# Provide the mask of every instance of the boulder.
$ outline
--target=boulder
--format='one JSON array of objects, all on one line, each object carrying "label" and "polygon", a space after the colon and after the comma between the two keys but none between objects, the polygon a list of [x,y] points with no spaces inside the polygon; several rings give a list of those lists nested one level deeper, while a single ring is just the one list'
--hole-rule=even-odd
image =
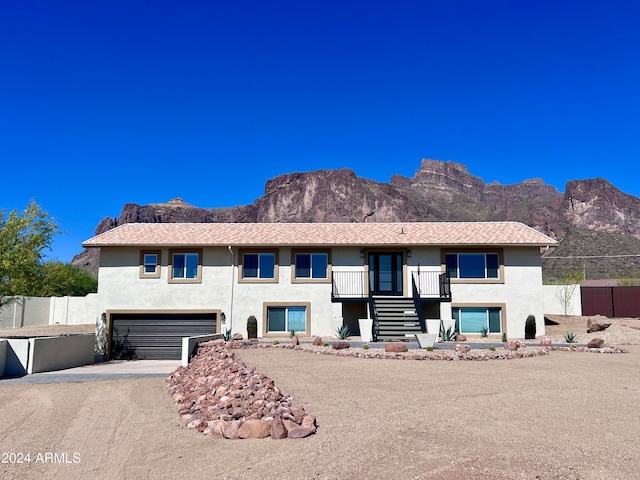
[{"label": "boulder", "polygon": [[467,337],[465,335],[461,334],[457,334],[455,338],[457,342],[463,342],[467,341]]},{"label": "boulder", "polygon": [[236,341],[240,341],[243,340],[243,335],[241,333],[237,333],[232,336],[232,340]]},{"label": "boulder", "polygon": [[408,351],[408,347],[405,343],[397,342],[390,342],[392,343],[388,343],[385,347],[385,352],[392,353],[401,353],[406,352]]},{"label": "boulder", "polygon": [[292,338],[292,345],[295,346],[299,346],[300,342],[298,336],[296,335],[295,334]]},{"label": "boulder", "polygon": [[287,431],[285,427],[281,416],[276,415],[271,422],[271,429],[270,434],[273,439],[283,439],[287,438]]},{"label": "boulder", "polygon": [[592,333],[605,330],[606,329],[612,324],[610,323],[598,323],[596,319],[594,318],[589,318],[587,321],[587,333]]},{"label": "boulder", "polygon": [[541,346],[551,346],[552,343],[548,336],[543,336],[541,339]]},{"label": "boulder", "polygon": [[227,421],[223,423],[222,428],[222,437],[229,439],[236,439],[240,438],[238,432],[240,426],[243,421],[237,420]]},{"label": "boulder", "polygon": [[271,423],[267,421],[259,419],[249,419],[242,424],[238,430],[238,436],[243,439],[248,438],[265,438],[270,436],[271,430]]},{"label": "boulder", "polygon": [[308,428],[300,426],[295,426],[297,427],[294,427],[288,431],[288,437],[291,438],[304,438],[309,436],[315,433],[315,429],[313,428]]},{"label": "boulder", "polygon": [[587,347],[590,348],[602,348],[604,345],[604,340],[600,338],[593,338],[588,342]]},{"label": "boulder", "polygon": [[347,342],[334,342],[332,345],[332,349],[337,350],[350,348],[350,344]]},{"label": "boulder", "polygon": [[469,345],[456,344],[455,349],[456,352],[461,353],[468,353],[471,349]]},{"label": "boulder", "polygon": [[323,343],[323,341],[321,337],[317,336],[315,336],[312,341],[312,344],[315,346],[321,346]]}]

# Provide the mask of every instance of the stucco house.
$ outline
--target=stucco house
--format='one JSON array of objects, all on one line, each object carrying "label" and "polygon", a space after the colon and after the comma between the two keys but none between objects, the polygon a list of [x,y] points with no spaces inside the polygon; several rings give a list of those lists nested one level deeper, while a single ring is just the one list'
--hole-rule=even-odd
[{"label": "stucco house", "polygon": [[156,223],[133,223],[120,226],[85,241],[83,247],[101,247],[96,329],[103,334],[96,353],[107,357],[130,356],[141,358],[179,358],[180,337],[229,330],[247,335],[247,317],[256,316],[259,337],[281,337],[293,330],[300,336],[331,336],[345,324],[355,336],[359,333],[358,319],[373,318],[373,340],[413,339],[415,333],[424,332],[430,319],[455,320],[456,330],[467,335],[479,335],[484,328],[496,340],[505,332],[510,338],[523,337],[525,320],[530,313],[536,317],[538,336],[544,333],[541,248],[557,245],[553,239],[519,222],[435,222],[431,223],[235,223]]}]

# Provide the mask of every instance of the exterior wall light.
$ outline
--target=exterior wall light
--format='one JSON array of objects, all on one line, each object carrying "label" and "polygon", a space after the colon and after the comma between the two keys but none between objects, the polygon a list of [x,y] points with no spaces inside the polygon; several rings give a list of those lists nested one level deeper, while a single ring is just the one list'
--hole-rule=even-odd
[{"label": "exterior wall light", "polygon": [[412,252],[413,251],[409,250],[407,252],[407,256],[409,259],[412,255]]},{"label": "exterior wall light", "polygon": [[365,253],[364,249],[361,249],[360,252],[360,258],[364,258],[365,257]]}]

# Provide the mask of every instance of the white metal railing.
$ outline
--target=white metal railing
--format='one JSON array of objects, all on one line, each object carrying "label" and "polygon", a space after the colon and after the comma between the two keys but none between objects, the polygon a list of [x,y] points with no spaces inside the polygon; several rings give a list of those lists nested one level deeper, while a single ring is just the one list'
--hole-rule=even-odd
[{"label": "white metal railing", "polygon": [[368,296],[368,290],[366,287],[366,274],[364,270],[360,270],[358,271],[334,271],[332,275],[333,277],[333,282],[332,295],[336,298],[364,298]]}]

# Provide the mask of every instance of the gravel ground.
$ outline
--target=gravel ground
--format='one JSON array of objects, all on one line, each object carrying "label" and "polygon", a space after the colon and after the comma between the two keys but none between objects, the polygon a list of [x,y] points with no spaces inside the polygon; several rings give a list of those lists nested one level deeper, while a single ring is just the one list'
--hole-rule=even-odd
[{"label": "gravel ground", "polygon": [[[85,478],[172,479],[187,476],[191,479],[353,479],[531,479],[562,480],[639,479],[640,449],[637,439],[640,423],[637,407],[640,390],[637,374],[640,363],[639,342],[626,347],[628,354],[607,354],[555,351],[540,357],[479,362],[432,362],[341,357],[282,349],[236,350],[236,356],[275,380],[277,386],[293,395],[295,403],[317,417],[318,433],[304,440],[229,440],[205,436],[182,426],[163,379],[149,379],[39,385],[0,385],[0,454],[31,453],[31,462],[18,464],[8,454],[0,465],[1,479],[78,479]],[[583,340],[579,325],[586,333],[586,319],[568,319],[548,335],[563,335],[569,327]],[[603,333],[617,334],[617,324],[630,343],[635,332],[633,320],[620,320]],[[35,461],[48,452],[67,463]]]}]

